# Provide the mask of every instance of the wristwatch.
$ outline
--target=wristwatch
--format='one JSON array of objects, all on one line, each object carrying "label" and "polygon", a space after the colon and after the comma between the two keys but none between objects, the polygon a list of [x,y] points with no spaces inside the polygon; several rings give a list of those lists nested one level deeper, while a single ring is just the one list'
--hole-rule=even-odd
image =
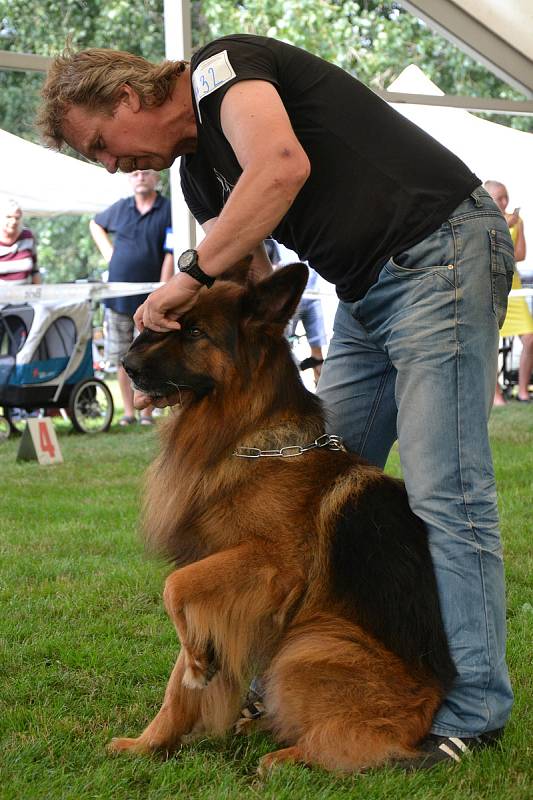
[{"label": "wristwatch", "polygon": [[200,267],[198,263],[198,254],[196,250],[192,249],[186,249],[179,257],[177,263],[179,271],[189,275],[202,284],[209,288],[213,285],[215,278],[206,274]]}]

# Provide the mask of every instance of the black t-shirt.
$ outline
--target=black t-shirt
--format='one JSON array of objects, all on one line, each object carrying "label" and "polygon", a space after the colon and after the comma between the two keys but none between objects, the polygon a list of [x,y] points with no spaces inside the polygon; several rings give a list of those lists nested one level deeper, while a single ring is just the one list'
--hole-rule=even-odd
[{"label": "black t-shirt", "polygon": [[219,214],[242,170],[220,126],[220,104],[229,87],[240,80],[265,80],[275,86],[288,113],[293,128],[311,163],[311,174],[272,236],[310,263],[327,280],[335,284],[340,298],[350,302],[363,296],[387,260],[430,235],[480,182],[461,160],[343,70],[296,47],[269,38],[247,35],[233,35],[220,38],[197,51],[191,62],[193,100],[198,126],[197,152],[182,159],[181,172],[183,191],[190,209],[200,223]]},{"label": "black t-shirt", "polygon": [[[113,236],[113,253],[109,266],[109,282],[159,282],[165,253],[165,242],[167,230],[171,227],[171,209],[169,200],[158,194],[151,209],[142,215],[136,207],[134,197],[121,199],[94,217],[95,222]],[[138,306],[149,296],[147,294],[107,299],[104,304],[118,312],[133,316]]]}]

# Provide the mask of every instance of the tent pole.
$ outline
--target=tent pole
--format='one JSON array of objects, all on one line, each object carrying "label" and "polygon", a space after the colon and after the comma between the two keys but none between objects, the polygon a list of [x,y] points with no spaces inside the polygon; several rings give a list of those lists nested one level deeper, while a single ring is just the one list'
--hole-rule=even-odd
[{"label": "tent pole", "polygon": [[[164,0],[164,16],[165,48],[166,58],[176,60],[190,60],[191,52],[191,25],[190,0]],[[195,222],[186,205],[181,189],[179,175],[179,158],[170,169],[170,179],[173,233],[174,257],[174,264],[176,269],[176,258],[184,250],[195,246],[196,241],[195,228]]]}]

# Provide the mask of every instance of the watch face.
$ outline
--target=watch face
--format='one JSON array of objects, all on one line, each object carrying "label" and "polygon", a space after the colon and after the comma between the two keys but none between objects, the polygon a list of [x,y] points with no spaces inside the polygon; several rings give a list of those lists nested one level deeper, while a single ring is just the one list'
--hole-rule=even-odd
[{"label": "watch face", "polygon": [[186,250],[180,255],[178,262],[178,266],[182,269],[190,267],[194,263],[196,259],[196,252],[193,250]]}]

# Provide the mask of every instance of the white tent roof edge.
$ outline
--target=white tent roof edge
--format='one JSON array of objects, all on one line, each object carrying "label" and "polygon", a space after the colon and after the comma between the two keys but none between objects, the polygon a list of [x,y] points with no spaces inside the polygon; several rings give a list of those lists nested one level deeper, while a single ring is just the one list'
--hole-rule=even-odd
[{"label": "white tent roof edge", "polygon": [[518,0],[509,0],[505,15],[493,13],[492,23],[486,13],[486,7],[492,5],[488,0],[484,0],[485,10],[474,0],[469,0],[458,5],[454,0],[399,0],[401,5],[465,52],[483,64],[496,75],[529,98],[533,100],[533,62],[527,51],[512,44],[513,28],[506,28],[507,19],[521,15],[523,19],[523,27],[530,30],[530,11]]},{"label": "white tent roof edge", "polygon": [[[191,19],[190,0],[164,0],[165,55],[167,59],[176,60],[190,60],[192,48]],[[180,171],[180,158],[170,167],[170,180],[174,262],[176,270],[176,259],[183,250],[194,248],[196,244],[196,223],[186,204],[181,188]]]},{"label": "white tent roof edge", "polygon": [[403,103],[423,105],[431,105],[449,108],[459,108],[474,112],[479,112],[515,115],[533,115],[533,100],[523,101],[505,100],[501,99],[450,95],[444,95],[436,97],[428,97],[423,95],[402,93],[383,90],[381,91],[374,90],[381,98],[391,103]]}]

